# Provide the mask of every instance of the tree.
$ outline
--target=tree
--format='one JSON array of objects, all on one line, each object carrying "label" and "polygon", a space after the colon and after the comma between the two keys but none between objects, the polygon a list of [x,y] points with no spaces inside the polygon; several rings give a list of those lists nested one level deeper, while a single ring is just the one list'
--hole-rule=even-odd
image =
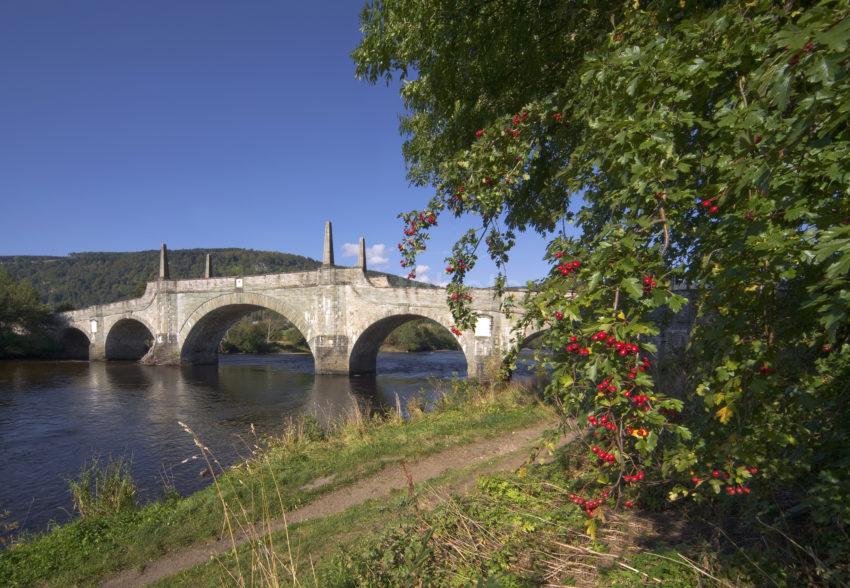
[{"label": "tree", "polygon": [[9,357],[17,357],[41,353],[52,349],[52,342],[48,332],[50,327],[50,315],[48,307],[41,303],[36,292],[27,282],[15,282],[1,266],[0,268],[0,358]]},{"label": "tree", "polygon": [[[460,236],[446,265],[452,278],[448,300],[461,330],[474,324],[463,282],[482,245],[502,269],[519,230],[531,229],[554,236],[545,254],[554,267],[523,302],[526,321],[550,328],[546,341],[556,352],[550,393],[562,399],[566,415],[588,423],[587,444],[599,468],[599,485],[574,499],[587,513],[592,527],[602,506],[631,506],[653,487],[671,497],[742,499],[752,488],[765,494],[780,487],[793,495],[799,510],[845,534],[850,512],[850,412],[844,399],[850,380],[850,196],[850,94],[848,90],[850,23],[847,2],[692,1],[542,1],[402,0],[369,3],[362,12],[363,40],[353,53],[357,74],[373,83],[398,76],[406,109],[401,126],[411,182],[433,186],[435,194],[425,208],[404,214],[403,265],[412,267],[442,213],[480,218],[481,227]],[[688,302],[671,289],[676,279],[691,284],[697,321],[687,349],[688,373],[679,391],[658,387],[650,337],[659,331],[653,318],[661,308],[678,309]]]}]

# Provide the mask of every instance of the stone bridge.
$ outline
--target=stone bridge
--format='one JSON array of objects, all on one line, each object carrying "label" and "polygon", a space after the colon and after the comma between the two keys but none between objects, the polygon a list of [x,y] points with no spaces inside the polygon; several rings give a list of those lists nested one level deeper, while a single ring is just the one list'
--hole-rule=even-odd
[{"label": "stone bridge", "polygon": [[[324,259],[321,267],[312,271],[240,277],[214,277],[209,255],[204,279],[171,279],[165,244],[161,248],[159,280],[148,283],[144,295],[140,298],[63,313],[67,325],[64,336],[66,342],[88,352],[89,360],[140,360],[145,363],[164,365],[217,363],[220,341],[234,323],[251,312],[266,309],[280,314],[297,327],[306,340],[314,358],[315,372],[321,374],[371,373],[375,371],[378,351],[383,341],[394,329],[411,320],[427,318],[449,329],[453,323],[446,301],[446,289],[390,275],[366,271],[365,240],[360,239],[358,266],[340,267],[334,264],[331,224],[325,226]],[[484,378],[488,364],[500,361],[512,345],[514,321],[501,312],[501,302],[491,289],[473,289],[472,307],[478,318],[474,332],[466,332],[456,338],[466,358],[468,374],[473,377]]]}]

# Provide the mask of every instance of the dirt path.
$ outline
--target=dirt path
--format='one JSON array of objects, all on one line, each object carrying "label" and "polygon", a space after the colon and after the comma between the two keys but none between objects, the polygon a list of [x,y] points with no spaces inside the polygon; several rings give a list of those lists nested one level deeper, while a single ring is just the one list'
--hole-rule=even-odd
[{"label": "dirt path", "polygon": [[[518,468],[528,459],[530,450],[543,432],[553,426],[553,422],[542,422],[531,427],[498,437],[448,449],[413,462],[405,464],[413,483],[420,483],[437,477],[451,470],[464,468],[474,464],[492,460],[497,460],[486,468],[487,472],[508,471]],[[338,513],[368,500],[387,496],[394,490],[406,488],[409,483],[402,464],[394,464],[371,476],[331,492],[298,509],[291,511],[270,525],[271,531],[281,530],[285,526]],[[233,548],[228,536],[218,540],[192,546],[170,554],[151,562],[143,569],[129,569],[107,579],[102,585],[106,587],[136,587],[145,586],[207,561]],[[236,541],[239,546],[257,534],[257,529],[237,536]],[[470,475],[477,478],[481,474],[480,470]],[[264,525],[264,533],[270,529]]]}]

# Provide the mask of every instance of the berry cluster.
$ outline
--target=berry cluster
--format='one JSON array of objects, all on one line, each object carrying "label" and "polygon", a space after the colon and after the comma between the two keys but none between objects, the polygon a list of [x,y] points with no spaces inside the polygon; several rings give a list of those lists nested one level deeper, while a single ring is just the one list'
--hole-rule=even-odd
[{"label": "berry cluster", "polygon": [[617,391],[617,386],[605,379],[596,387],[600,392],[604,392],[613,393]]},{"label": "berry cluster", "polygon": [[589,415],[587,418],[589,424],[594,427],[602,427],[611,431],[616,431],[617,429],[616,424],[608,419],[607,415],[603,415],[600,417],[593,415]]},{"label": "berry cluster", "polygon": [[646,438],[649,434],[649,430],[645,428],[641,427],[632,427],[627,427],[627,432],[631,435],[640,438]]},{"label": "berry cluster", "polygon": [[458,260],[451,263],[445,269],[446,273],[452,273],[456,271],[467,271],[468,267],[464,260]]},{"label": "berry cluster", "polygon": [[700,203],[703,208],[707,210],[710,215],[713,215],[719,212],[719,207],[715,204],[715,200],[717,200],[717,196],[710,198],[701,200]]},{"label": "berry cluster", "polygon": [[485,130],[482,128],[483,129],[479,129],[475,132],[475,136],[476,138],[480,138],[485,135]]},{"label": "berry cluster", "polygon": [[556,267],[563,276],[567,276],[574,272],[578,272],[581,266],[581,262],[577,260],[570,261],[565,261]]},{"label": "berry cluster", "polygon": [[631,475],[624,475],[623,478],[625,482],[629,483],[642,481],[644,478],[644,470],[638,470],[635,474]]},{"label": "berry cluster", "polygon": [[590,350],[587,348],[579,344],[577,336],[570,336],[570,343],[566,346],[566,350],[571,353],[575,353],[582,356],[586,356],[590,354]]},{"label": "berry cluster", "polygon": [[457,328],[457,327],[453,325],[450,328],[451,333],[458,337],[462,335],[462,331]]},{"label": "berry cluster", "polygon": [[[697,487],[706,479],[712,478],[715,479],[721,479],[725,481],[729,480],[730,476],[728,472],[714,469],[703,478],[693,474],[691,480]],[[727,495],[732,496],[750,494],[751,490],[746,484],[727,483],[724,489]],[[753,465],[746,468],[748,474],[753,475],[758,473],[759,469]]]},{"label": "berry cluster", "polygon": [[595,342],[604,342],[607,347],[616,351],[619,355],[624,357],[630,354],[637,354],[639,351],[639,347],[635,344],[618,340],[613,335],[609,335],[604,331],[600,331],[591,337],[591,340]]},{"label": "berry cluster", "polygon": [[564,316],[563,312],[559,311],[554,312],[554,316],[557,321],[561,321],[564,317]]},{"label": "berry cluster", "polygon": [[450,199],[452,203],[459,203],[462,199],[462,195],[465,191],[465,187],[466,186],[462,185],[457,188],[457,190],[452,194]]},{"label": "berry cluster", "polygon": [[416,218],[411,218],[408,222],[406,229],[403,231],[406,236],[413,236],[421,228],[427,228],[437,224],[437,219],[434,213],[427,211],[419,214]]},{"label": "berry cluster", "polygon": [[569,498],[573,503],[578,505],[583,508],[583,509],[588,516],[593,516],[593,512],[606,501],[609,495],[608,490],[604,490],[599,498],[588,500],[583,498],[576,494],[571,494]]},{"label": "berry cluster", "polygon": [[467,293],[463,293],[453,292],[449,297],[451,301],[461,301],[459,300],[468,301],[472,301],[473,297]]},{"label": "berry cluster", "polygon": [[645,372],[651,365],[651,363],[646,356],[641,359],[641,365],[631,368],[628,374],[628,379],[635,379],[638,372]]},{"label": "berry cluster", "polygon": [[657,282],[654,280],[652,275],[648,275],[643,278],[643,291],[644,295],[650,295],[653,289],[653,288],[657,287]]},{"label": "berry cluster", "polygon": [[562,119],[562,115],[559,113],[555,113],[553,116],[553,118],[556,123],[560,123]]},{"label": "berry cluster", "polygon": [[628,390],[623,393],[628,398],[629,398],[636,408],[646,411],[649,410],[649,404],[648,406],[649,396],[642,394],[632,394],[633,390]]},{"label": "berry cluster", "polygon": [[613,453],[607,452],[601,449],[597,446],[593,446],[592,451],[601,461],[610,464],[614,464],[616,461],[616,457]]}]

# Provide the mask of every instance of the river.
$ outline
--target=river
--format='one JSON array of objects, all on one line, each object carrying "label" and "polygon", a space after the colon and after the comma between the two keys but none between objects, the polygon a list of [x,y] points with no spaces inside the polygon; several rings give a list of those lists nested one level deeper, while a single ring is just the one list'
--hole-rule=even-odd
[{"label": "river", "polygon": [[24,531],[40,531],[74,517],[67,483],[92,456],[129,458],[142,501],[154,500],[164,492],[163,477],[167,477],[181,494],[188,494],[208,484],[210,478],[201,476],[202,465],[197,461],[182,462],[196,453],[192,440],[178,425],[178,420],[189,424],[226,466],[247,455],[252,439],[250,429],[252,423],[259,435],[279,433],[289,418],[312,413],[324,424],[350,413],[356,404],[371,413],[396,405],[396,394],[404,405],[414,394],[432,400],[441,387],[437,382],[465,376],[466,362],[461,352],[446,351],[421,353],[379,353],[377,376],[361,377],[313,375],[313,358],[308,354],[252,356],[222,356],[219,366],[188,367],[146,366],[128,362],[0,361],[0,512],[9,511],[8,519],[17,522]]}]

